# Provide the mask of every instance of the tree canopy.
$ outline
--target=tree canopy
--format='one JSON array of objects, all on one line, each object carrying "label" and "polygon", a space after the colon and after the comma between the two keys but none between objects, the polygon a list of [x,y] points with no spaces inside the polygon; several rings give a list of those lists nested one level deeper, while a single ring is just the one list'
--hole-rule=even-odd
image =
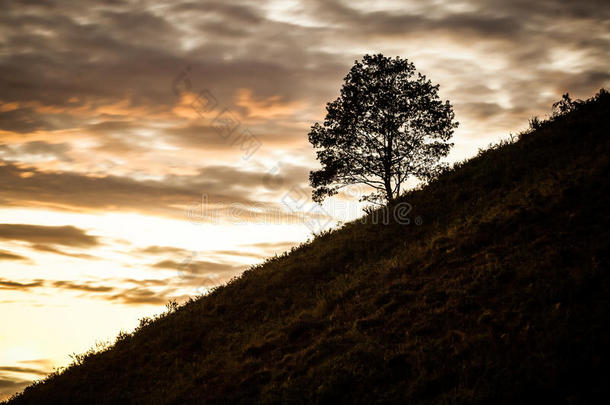
[{"label": "tree canopy", "polygon": [[314,188],[312,195],[314,201],[321,202],[324,198],[334,195],[343,187],[354,184],[363,184],[371,187],[374,191],[362,199],[370,201],[392,201],[400,195],[401,187],[410,176],[423,180],[430,179],[440,170],[440,158],[447,156],[452,145],[449,141],[458,123],[454,121],[454,113],[449,101],[440,101],[438,94],[439,85],[433,85],[424,75],[417,73],[413,64],[406,59],[385,57],[381,54],[364,56],[362,61],[357,61],[346,76],[339,97],[326,105],[327,114],[323,123],[313,125],[309,134],[309,141],[317,150],[316,155],[323,168],[309,172],[310,185]]}]

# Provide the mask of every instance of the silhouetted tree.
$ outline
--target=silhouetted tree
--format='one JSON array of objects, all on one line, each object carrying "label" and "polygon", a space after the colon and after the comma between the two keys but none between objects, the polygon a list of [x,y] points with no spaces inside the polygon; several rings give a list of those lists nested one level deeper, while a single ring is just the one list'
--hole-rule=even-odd
[{"label": "silhouetted tree", "polygon": [[442,102],[438,96],[438,85],[433,85],[424,75],[417,73],[413,64],[406,59],[389,58],[379,54],[364,56],[362,62],[357,60],[347,75],[339,97],[326,105],[327,113],[323,124],[313,124],[308,139],[317,150],[317,157],[323,169],[311,171],[309,177],[314,201],[320,202],[328,196],[335,195],[344,185],[363,184],[371,187],[376,191],[362,198],[367,201],[393,201],[400,193],[401,187],[410,175],[423,180],[433,177],[440,170],[439,159],[448,155],[452,143],[448,142],[458,124],[454,120],[454,113],[449,101]]}]

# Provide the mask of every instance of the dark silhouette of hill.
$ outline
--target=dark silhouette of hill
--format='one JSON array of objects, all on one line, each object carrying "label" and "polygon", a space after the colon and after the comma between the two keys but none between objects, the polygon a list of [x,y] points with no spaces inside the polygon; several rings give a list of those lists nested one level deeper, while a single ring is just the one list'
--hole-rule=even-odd
[{"label": "dark silhouette of hill", "polygon": [[352,222],[251,270],[207,296],[189,302],[152,321],[144,320],[134,334],[122,334],[111,348],[78,358],[76,364],[30,387],[9,404],[138,403],[146,404],[235,403],[377,403],[413,402],[418,403],[598,403],[610,394],[610,275],[608,269],[608,245],[610,94],[604,91],[572,111],[540,123],[514,140],[501,142],[440,176],[436,181],[401,198],[414,206],[410,218],[421,217],[423,225],[380,224]]}]

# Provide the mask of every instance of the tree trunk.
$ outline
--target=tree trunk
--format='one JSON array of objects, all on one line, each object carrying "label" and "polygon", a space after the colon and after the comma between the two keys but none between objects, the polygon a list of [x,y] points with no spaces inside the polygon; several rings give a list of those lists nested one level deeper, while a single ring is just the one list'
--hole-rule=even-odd
[{"label": "tree trunk", "polygon": [[391,184],[392,174],[391,175],[392,166],[393,144],[393,136],[390,132],[386,137],[387,138],[386,151],[386,159],[384,163],[385,169],[384,184],[388,203],[394,202],[393,192]]},{"label": "tree trunk", "polygon": [[387,201],[390,203],[393,202],[394,198],[393,199],[393,194],[391,186],[391,180],[390,178],[386,176],[386,177],[384,180],[385,189]]}]

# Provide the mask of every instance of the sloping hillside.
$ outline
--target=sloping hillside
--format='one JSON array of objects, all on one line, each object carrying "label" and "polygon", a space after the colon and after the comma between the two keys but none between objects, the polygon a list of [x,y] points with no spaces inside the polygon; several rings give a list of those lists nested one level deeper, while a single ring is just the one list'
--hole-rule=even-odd
[{"label": "sloping hillside", "polygon": [[121,336],[112,348],[86,357],[84,362],[27,389],[9,404],[130,403],[155,404],[213,403],[392,402],[446,403],[501,402],[587,403],[610,394],[610,276],[608,270],[610,96],[604,92],[575,111],[541,124],[515,142],[497,145],[446,173],[431,184],[404,197],[413,207],[410,218],[421,217],[423,224],[375,224],[356,221],[247,272],[243,276],[207,296],[191,302],[152,322],[144,322],[134,334]]}]

